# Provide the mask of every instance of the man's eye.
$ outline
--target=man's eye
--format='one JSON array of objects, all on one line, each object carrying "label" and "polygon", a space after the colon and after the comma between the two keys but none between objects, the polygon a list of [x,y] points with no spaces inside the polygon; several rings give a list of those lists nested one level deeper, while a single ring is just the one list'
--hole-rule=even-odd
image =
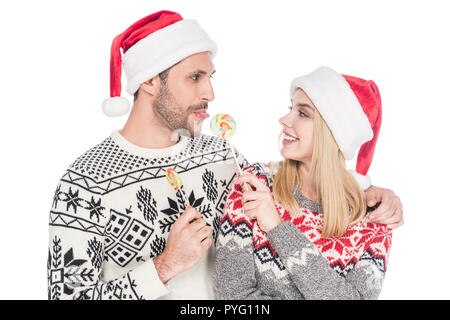
[{"label": "man's eye", "polygon": [[292,106],[288,106],[288,109],[291,110],[292,110]]},{"label": "man's eye", "polygon": [[192,75],[191,78],[192,80],[197,81],[198,80],[200,76],[197,74],[196,75]]}]

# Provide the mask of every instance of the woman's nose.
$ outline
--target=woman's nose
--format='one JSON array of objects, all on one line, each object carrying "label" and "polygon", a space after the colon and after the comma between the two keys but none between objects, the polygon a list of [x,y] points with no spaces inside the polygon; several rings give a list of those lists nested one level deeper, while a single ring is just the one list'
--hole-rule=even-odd
[{"label": "woman's nose", "polygon": [[289,123],[287,115],[284,116],[279,119],[279,123],[283,126],[290,127],[290,123]]}]

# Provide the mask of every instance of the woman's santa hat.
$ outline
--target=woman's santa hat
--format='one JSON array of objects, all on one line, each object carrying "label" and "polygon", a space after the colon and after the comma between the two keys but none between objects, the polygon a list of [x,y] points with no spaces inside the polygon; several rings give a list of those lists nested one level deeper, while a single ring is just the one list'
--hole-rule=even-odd
[{"label": "woman's santa hat", "polygon": [[[213,58],[217,51],[217,46],[195,20],[184,20],[180,14],[170,11],[159,11],[137,21],[113,40],[111,50],[110,73],[110,98],[106,99],[102,105],[103,112],[108,116],[112,117],[127,114],[130,108],[129,101],[121,96],[121,73],[122,63],[127,79],[127,92],[132,96],[138,89],[140,84],[169,68],[190,55],[210,51]],[[123,60],[120,50],[121,48],[123,52]]]},{"label": "woman's santa hat", "polygon": [[326,122],[346,160],[351,160],[355,153],[359,149],[356,166],[356,171],[350,170],[364,191],[372,184],[370,178],[367,174],[372,161],[382,119],[381,98],[378,88],[374,81],[339,74],[331,68],[321,67],[311,73],[294,79],[291,84],[290,93],[293,98],[297,88],[301,88],[309,97]]}]

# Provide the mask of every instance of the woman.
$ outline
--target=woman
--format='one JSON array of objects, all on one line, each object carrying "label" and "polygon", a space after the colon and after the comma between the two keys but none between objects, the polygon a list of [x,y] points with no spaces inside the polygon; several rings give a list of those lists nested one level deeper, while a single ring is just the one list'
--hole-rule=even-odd
[{"label": "woman", "polygon": [[[338,74],[328,67],[321,67],[310,74],[295,79],[291,85],[292,105],[288,114],[279,120],[283,128],[281,153],[284,159],[280,162],[267,165],[257,163],[245,169],[245,174],[236,179],[230,191],[217,242],[217,254],[215,268],[215,290],[217,299],[374,299],[378,297],[384,276],[393,233],[386,226],[366,222],[365,190],[371,183],[366,174],[372,160],[381,122],[381,99],[375,82]],[[359,147],[356,172],[348,172],[345,167],[345,160],[350,160]]]}]

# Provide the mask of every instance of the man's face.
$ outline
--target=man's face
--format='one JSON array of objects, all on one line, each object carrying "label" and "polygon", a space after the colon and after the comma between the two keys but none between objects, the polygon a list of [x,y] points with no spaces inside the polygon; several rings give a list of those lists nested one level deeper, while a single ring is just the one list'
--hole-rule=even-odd
[{"label": "man's face", "polygon": [[198,136],[201,131],[202,122],[209,116],[207,112],[208,103],[214,99],[214,93],[210,78],[215,71],[209,51],[196,54],[191,55],[169,69],[167,80],[161,80],[161,87],[153,106],[155,113],[173,130],[188,130],[191,136]]}]

